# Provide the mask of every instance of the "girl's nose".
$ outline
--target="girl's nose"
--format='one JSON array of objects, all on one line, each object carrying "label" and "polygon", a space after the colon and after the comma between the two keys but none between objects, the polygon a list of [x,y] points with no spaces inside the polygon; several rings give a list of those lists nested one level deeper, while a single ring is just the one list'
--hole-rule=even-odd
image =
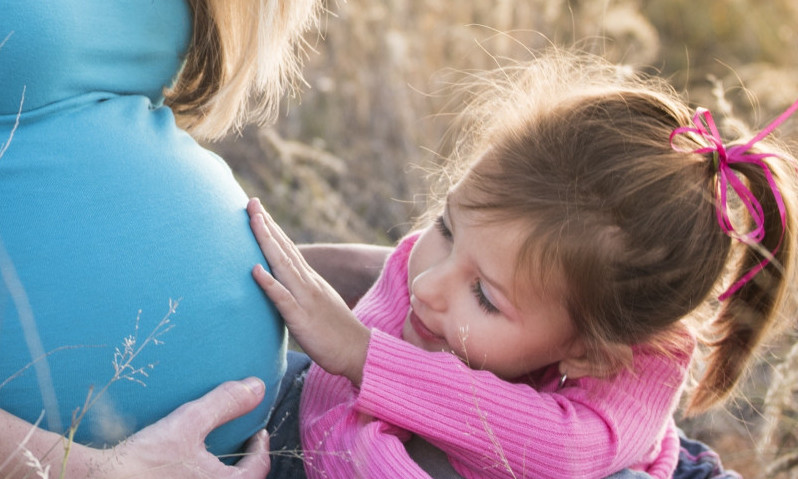
[{"label": "girl's nose", "polygon": [[447,275],[444,267],[438,266],[426,270],[415,277],[411,286],[412,294],[429,309],[439,312],[445,311],[448,305],[448,300],[446,294]]}]

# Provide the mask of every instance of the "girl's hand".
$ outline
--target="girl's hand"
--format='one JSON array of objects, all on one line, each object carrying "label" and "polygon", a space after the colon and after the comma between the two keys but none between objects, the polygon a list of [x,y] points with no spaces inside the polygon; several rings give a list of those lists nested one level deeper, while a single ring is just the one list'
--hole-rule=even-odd
[{"label": "girl's hand", "polygon": [[351,309],[377,280],[387,258],[393,251],[394,247],[373,245],[358,243],[314,243],[297,245],[305,261],[329,283],[345,301]]},{"label": "girl's hand", "polygon": [[370,336],[370,332],[354,315],[344,301],[324,279],[308,265],[298,249],[266,212],[258,199],[251,199],[247,208],[250,218],[250,225],[265,257],[272,268],[274,277],[260,265],[253,267],[253,275],[256,281],[276,305],[293,337],[302,348],[317,364],[330,373],[347,377],[356,386],[360,385]]}]

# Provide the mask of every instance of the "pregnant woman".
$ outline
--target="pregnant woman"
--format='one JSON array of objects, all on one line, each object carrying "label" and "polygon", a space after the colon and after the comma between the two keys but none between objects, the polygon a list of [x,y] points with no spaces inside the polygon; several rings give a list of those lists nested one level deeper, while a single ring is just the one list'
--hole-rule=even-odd
[{"label": "pregnant woman", "polygon": [[[253,98],[259,119],[273,116],[281,91],[295,78],[299,61],[293,56],[301,33],[313,23],[318,6],[316,0],[231,2],[226,0],[59,0],[55,1],[5,0],[0,8],[0,266],[0,410],[0,427],[22,420],[61,435],[74,428],[74,442],[100,448],[122,440],[224,382],[253,376],[265,383],[265,396],[251,412],[213,431],[205,442],[213,455],[234,454],[267,422],[285,366],[286,337],[281,319],[250,276],[251,264],[264,261],[248,226],[245,195],[225,163],[190,136],[213,138],[242,123]],[[0,438],[0,467],[14,453],[23,436]],[[41,460],[59,462],[58,451]],[[35,428],[31,444],[44,432]],[[260,381],[251,389],[259,399]]]}]

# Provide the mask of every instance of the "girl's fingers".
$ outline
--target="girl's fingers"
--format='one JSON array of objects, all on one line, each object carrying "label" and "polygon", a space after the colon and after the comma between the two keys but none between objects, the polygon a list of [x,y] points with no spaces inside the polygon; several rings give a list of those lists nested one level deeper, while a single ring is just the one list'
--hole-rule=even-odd
[{"label": "girl's fingers", "polygon": [[280,246],[287,256],[298,266],[302,265],[304,269],[307,269],[306,263],[301,253],[294,243],[283,230],[267,212],[263,217],[264,222],[271,235]]},{"label": "girl's fingers", "polygon": [[277,307],[284,319],[289,320],[294,312],[298,307],[296,299],[289,289],[275,279],[269,272],[264,269],[262,265],[256,265],[253,269],[252,273],[254,278],[258,285],[262,288]]},{"label": "girl's fingers", "polygon": [[250,211],[250,215],[260,214],[263,218],[268,230],[278,243],[286,249],[290,249],[292,259],[296,260],[298,264],[302,264],[309,270],[304,257],[294,243],[274,219],[270,216],[261,203],[259,199],[253,198],[248,206],[248,211]]},{"label": "girl's fingers", "polygon": [[326,284],[308,264],[297,247],[269,215],[257,200],[253,199],[248,205],[247,209],[251,217],[251,228],[263,253],[271,268],[271,274],[264,270],[262,266],[256,266],[253,270],[253,275],[260,286],[275,303],[284,317],[300,311],[318,296],[319,291],[324,292]]},{"label": "girl's fingers", "polygon": [[269,226],[265,217],[260,213],[255,213],[251,218],[250,222],[251,228],[261,249],[265,257],[276,274],[282,277],[292,273],[297,276],[299,272],[295,270],[295,260],[292,256],[290,248],[287,248],[275,237],[274,232]]},{"label": "girl's fingers", "polygon": [[287,236],[271,217],[257,198],[252,198],[248,204],[247,209],[251,219],[251,222],[259,218],[263,223],[265,228],[268,232],[276,241],[282,245],[287,244],[293,244]]},{"label": "girl's fingers", "polygon": [[252,216],[258,213],[262,214],[266,214],[265,209],[259,199],[260,198],[251,198],[248,202],[247,207],[247,211],[251,217]]},{"label": "girl's fingers", "polygon": [[262,250],[274,268],[274,263],[290,265],[296,269],[300,276],[307,268],[306,262],[296,246],[265,210],[259,201],[255,197],[247,204],[247,210],[250,215],[250,225]]}]

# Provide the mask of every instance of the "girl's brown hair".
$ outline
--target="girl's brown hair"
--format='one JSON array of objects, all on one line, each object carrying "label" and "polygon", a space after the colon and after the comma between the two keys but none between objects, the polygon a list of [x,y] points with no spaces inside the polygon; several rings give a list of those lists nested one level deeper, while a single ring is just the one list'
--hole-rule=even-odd
[{"label": "girl's brown hair", "polygon": [[[545,285],[552,276],[565,281],[560,295],[595,360],[614,364],[606,353],[612,344],[671,344],[684,338],[680,321],[716,305],[712,315],[708,362],[688,406],[688,412],[701,412],[730,394],[763,337],[782,317],[795,270],[795,216],[798,211],[794,160],[785,153],[767,160],[786,204],[787,222],[783,225],[769,184],[759,168],[736,164],[736,171],[764,206],[766,235],[759,247],[742,247],[725,234],[717,222],[714,199],[717,172],[710,155],[678,152],[668,140],[672,130],[691,124],[691,111],[664,80],[632,72],[589,55],[554,50],[529,63],[470,78],[468,106],[458,125],[465,134],[456,142],[458,162],[445,173],[467,191],[463,207],[480,210],[493,222],[525,220],[528,233],[518,265],[520,275],[535,271],[534,284]],[[784,228],[783,241],[770,265],[718,306],[716,295],[774,250]],[[677,139],[680,149],[693,150],[703,146],[698,140],[685,136]],[[754,147],[771,152],[779,150],[763,141]],[[750,221],[736,211],[738,224]]]},{"label": "girl's brown hair", "polygon": [[184,66],[174,86],[167,93],[167,104],[172,107],[179,124],[198,138],[216,139],[250,121],[264,122],[273,120],[282,94],[287,87],[293,89],[301,77],[300,72],[305,51],[302,34],[316,22],[321,2],[317,0],[188,0],[194,14],[192,39]]}]

